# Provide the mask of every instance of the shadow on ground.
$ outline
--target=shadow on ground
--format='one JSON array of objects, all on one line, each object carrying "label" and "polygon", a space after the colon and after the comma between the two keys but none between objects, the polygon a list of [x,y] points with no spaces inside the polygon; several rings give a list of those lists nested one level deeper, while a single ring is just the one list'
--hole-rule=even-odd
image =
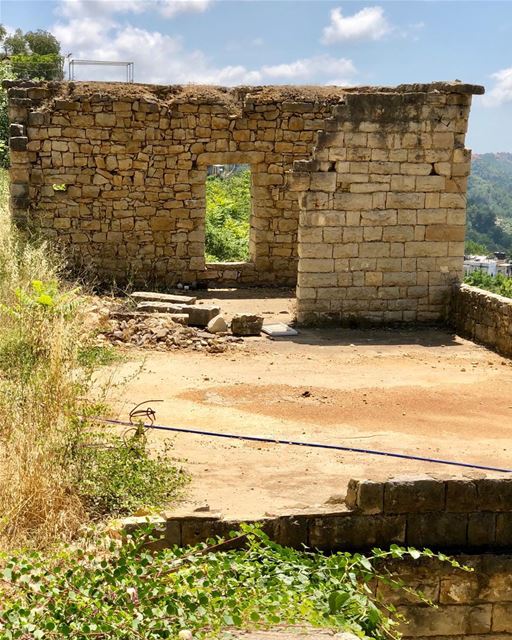
[{"label": "shadow on ground", "polygon": [[447,328],[437,327],[421,327],[416,326],[408,328],[402,327],[372,328],[358,329],[326,327],[318,328],[304,328],[298,327],[299,335],[281,338],[271,338],[275,340],[291,342],[303,345],[336,346],[392,345],[416,345],[428,347],[438,347],[443,346],[460,347],[461,343],[455,334]]}]

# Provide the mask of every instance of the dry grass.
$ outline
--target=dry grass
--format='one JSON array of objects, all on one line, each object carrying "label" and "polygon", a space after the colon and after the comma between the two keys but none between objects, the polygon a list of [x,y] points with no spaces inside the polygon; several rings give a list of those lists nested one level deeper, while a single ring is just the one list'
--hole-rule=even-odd
[{"label": "dry grass", "polygon": [[[12,225],[7,208],[7,179],[4,171],[0,179],[0,501],[0,546],[5,547],[33,544],[40,546],[56,538],[74,534],[84,520],[84,510],[80,501],[70,486],[66,452],[69,443],[72,421],[77,412],[86,382],[77,366],[81,324],[77,311],[72,309],[72,294],[57,293],[59,262],[46,245],[26,242]],[[33,286],[33,281],[42,281],[44,290],[53,300],[51,305],[41,304],[40,292]]]}]

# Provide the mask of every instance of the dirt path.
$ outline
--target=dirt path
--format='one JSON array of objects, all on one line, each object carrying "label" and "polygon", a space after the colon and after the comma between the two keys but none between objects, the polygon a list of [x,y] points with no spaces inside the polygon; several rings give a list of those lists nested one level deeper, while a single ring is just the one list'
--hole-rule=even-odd
[{"label": "dirt path", "polygon": [[[441,330],[397,331],[363,331],[339,330],[301,331],[297,338],[273,341],[263,338],[246,341],[243,348],[217,355],[190,352],[144,353],[116,368],[116,380],[134,373],[145,357],[144,370],[122,389],[123,400],[118,403],[119,416],[125,417],[132,404],[147,399],[163,399],[156,407],[158,423],[215,431],[288,438],[384,450],[512,468],[512,362]],[[334,494],[343,494],[349,477],[379,477],[426,472],[458,474],[467,473],[461,468],[359,454],[186,435],[173,436],[175,455],[183,459],[193,478],[187,504],[193,508],[208,505],[212,511],[235,516],[256,516],[322,504]],[[150,436],[155,446],[165,437],[159,431]],[[286,300],[273,301],[276,318]]]}]

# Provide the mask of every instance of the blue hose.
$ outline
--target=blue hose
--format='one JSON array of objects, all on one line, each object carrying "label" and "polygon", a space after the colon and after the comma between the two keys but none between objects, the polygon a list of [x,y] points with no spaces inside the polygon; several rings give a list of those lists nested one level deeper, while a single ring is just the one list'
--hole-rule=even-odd
[{"label": "blue hose", "polygon": [[[180,433],[184,433],[205,436],[265,443],[289,445],[332,450],[395,458],[455,466],[480,470],[507,473],[512,473],[511,469],[500,468],[442,459],[431,458],[406,454],[338,445],[291,440],[287,440],[258,436],[224,433],[185,428],[186,427],[173,427],[154,424],[145,424],[145,428]],[[90,419],[104,423],[132,427],[137,427],[135,423],[100,417],[91,417]]]}]

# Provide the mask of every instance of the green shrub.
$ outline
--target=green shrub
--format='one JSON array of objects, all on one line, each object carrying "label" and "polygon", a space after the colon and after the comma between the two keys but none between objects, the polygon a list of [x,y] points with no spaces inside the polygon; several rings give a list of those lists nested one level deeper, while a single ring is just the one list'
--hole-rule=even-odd
[{"label": "green shrub", "polygon": [[507,297],[512,298],[512,278],[506,276],[502,274],[498,274],[493,276],[483,271],[479,270],[471,273],[465,276],[464,281],[467,284],[473,286]]},{"label": "green shrub", "polygon": [[[305,551],[296,551],[273,543],[259,529],[245,528],[247,544],[243,550],[213,552],[201,546],[187,549],[169,549],[151,553],[146,550],[141,538],[129,540],[122,547],[112,542],[103,549],[97,542],[89,549],[77,546],[46,553],[21,554],[4,558],[0,590],[2,638],[50,638],[54,640],[93,638],[115,640],[152,640],[177,637],[179,631],[186,629],[201,637],[214,637],[224,628],[247,628],[305,624],[355,632],[361,638],[389,639],[399,637],[396,622],[399,617],[393,606],[378,600],[369,584],[379,580],[400,589],[403,584],[375,568],[379,561],[386,558],[434,556],[432,552],[394,547],[388,552],[374,550],[369,556],[339,552],[329,556]],[[438,559],[449,560],[440,554]]]},{"label": "green shrub", "polygon": [[74,471],[74,483],[77,492],[90,514],[96,518],[108,515],[128,515],[144,508],[154,508],[168,506],[179,496],[182,488],[187,481],[187,477],[169,456],[170,445],[168,443],[163,453],[150,456],[142,439],[134,438],[127,441],[107,431],[103,432],[97,429],[91,433],[89,438],[72,446],[72,456],[75,462]]},{"label": "green shrub", "polygon": [[122,360],[122,357],[114,347],[107,345],[98,345],[92,344],[90,345],[85,345],[80,348],[78,354],[78,362],[82,367],[94,369],[99,366],[106,366],[111,365]]},{"label": "green shrub", "polygon": [[251,175],[249,169],[232,174],[226,178],[214,176],[208,178],[206,184],[206,219],[205,224],[206,246],[206,259],[211,262],[228,261],[247,261],[249,257],[249,236],[251,205]]}]

